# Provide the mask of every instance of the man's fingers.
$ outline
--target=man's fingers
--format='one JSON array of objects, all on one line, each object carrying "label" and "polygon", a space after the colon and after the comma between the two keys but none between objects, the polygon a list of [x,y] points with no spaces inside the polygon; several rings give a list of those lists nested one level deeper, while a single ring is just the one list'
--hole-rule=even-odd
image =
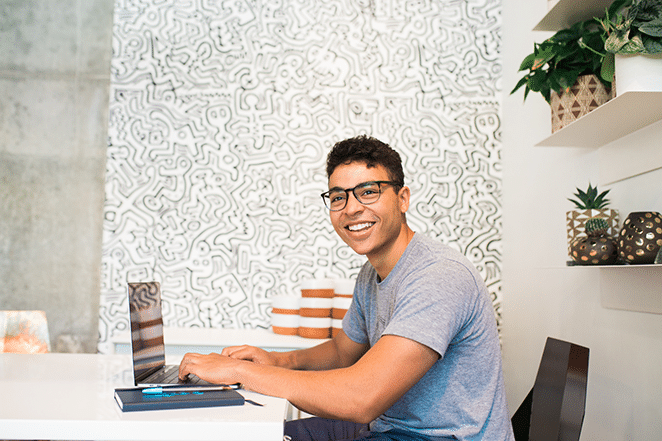
[{"label": "man's fingers", "polygon": [[223,349],[222,355],[235,359],[242,360],[251,361],[255,362],[257,357],[259,353],[257,349],[251,346],[237,346]]},{"label": "man's fingers", "polygon": [[183,380],[187,379],[190,373],[192,373],[191,368],[192,360],[194,360],[199,354],[186,353],[183,357],[179,367],[179,378]]}]

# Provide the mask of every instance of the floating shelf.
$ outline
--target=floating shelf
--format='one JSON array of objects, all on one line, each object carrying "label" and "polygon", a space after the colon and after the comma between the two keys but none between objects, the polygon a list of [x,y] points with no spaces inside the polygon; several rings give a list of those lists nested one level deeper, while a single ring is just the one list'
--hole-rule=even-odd
[{"label": "floating shelf", "polygon": [[557,131],[535,145],[539,146],[580,147],[598,148],[639,130],[662,119],[662,92],[645,92],[631,91],[623,94],[611,100],[570,124]]},{"label": "floating shelf", "polygon": [[594,17],[603,17],[606,9],[614,0],[583,0],[579,2],[576,0],[560,0],[533,29],[535,31],[557,31],[561,29],[569,27],[578,22],[590,19]]},{"label": "floating shelf", "polygon": [[662,265],[621,265],[619,266],[611,266],[600,271],[601,303],[605,308],[658,314],[662,314],[662,294],[659,289],[662,284]]},{"label": "floating shelf", "polygon": [[662,284],[662,264],[651,264],[629,265],[567,265],[574,268],[588,268],[600,270],[600,282],[601,304],[604,308],[656,314],[662,314],[662,293],[659,289]]}]

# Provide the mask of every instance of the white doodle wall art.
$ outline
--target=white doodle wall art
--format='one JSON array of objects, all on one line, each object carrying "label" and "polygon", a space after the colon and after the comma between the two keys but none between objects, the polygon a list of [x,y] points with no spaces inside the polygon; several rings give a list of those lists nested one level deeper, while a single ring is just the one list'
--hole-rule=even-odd
[{"label": "white doodle wall art", "polygon": [[499,57],[500,2],[485,0],[432,0],[419,2],[344,0],[220,1],[204,0],[168,2],[117,0],[115,12],[107,164],[99,351],[108,352],[110,336],[127,329],[126,282],[158,280],[162,284],[165,325],[188,327],[268,328],[271,296],[296,292],[303,277],[355,277],[364,261],[336,238],[319,194],[326,190],[325,157],[333,143],[350,136],[367,133],[388,142],[401,153],[413,197],[408,219],[414,230],[438,238],[465,253],[482,272],[490,289],[499,321],[501,292],[501,189],[499,100],[501,67]]}]

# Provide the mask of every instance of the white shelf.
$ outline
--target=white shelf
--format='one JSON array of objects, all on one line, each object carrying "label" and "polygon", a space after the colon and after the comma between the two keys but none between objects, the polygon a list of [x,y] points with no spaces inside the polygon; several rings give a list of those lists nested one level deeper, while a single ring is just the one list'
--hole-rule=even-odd
[{"label": "white shelf", "polygon": [[656,314],[662,314],[662,294],[659,289],[662,284],[662,264],[622,265],[568,265],[573,268],[583,268],[600,269],[600,282],[601,304],[604,308]]},{"label": "white shelf", "polygon": [[584,0],[580,1],[574,0],[560,0],[545,16],[534,28],[535,31],[557,31],[561,29],[569,27],[578,22],[590,19],[594,17],[603,17],[606,9],[614,0]]},{"label": "white shelf", "polygon": [[631,91],[618,96],[570,124],[557,131],[550,136],[537,143],[536,146],[581,147],[596,148],[601,147],[643,128],[662,119],[662,92],[638,92]]},{"label": "white shelf", "polygon": [[662,265],[619,265],[606,267],[600,273],[601,304],[605,308],[658,314],[662,314],[662,294],[659,289],[662,284]]}]

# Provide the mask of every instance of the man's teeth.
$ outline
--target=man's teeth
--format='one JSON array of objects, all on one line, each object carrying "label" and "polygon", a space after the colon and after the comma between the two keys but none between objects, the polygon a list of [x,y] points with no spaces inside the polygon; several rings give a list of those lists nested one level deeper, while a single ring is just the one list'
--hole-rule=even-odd
[{"label": "man's teeth", "polygon": [[359,224],[347,226],[350,231],[357,231],[362,229],[367,228],[373,225],[373,223],[363,223]]}]

